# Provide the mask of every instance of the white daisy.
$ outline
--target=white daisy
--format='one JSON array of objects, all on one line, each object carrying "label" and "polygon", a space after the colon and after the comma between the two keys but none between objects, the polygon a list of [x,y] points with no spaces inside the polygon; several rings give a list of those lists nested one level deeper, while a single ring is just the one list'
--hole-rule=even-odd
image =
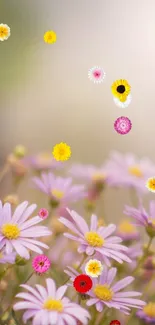
[{"label": "white daisy", "polygon": [[103,82],[104,79],[106,74],[105,73],[103,69],[100,67],[96,66],[94,67],[90,69],[89,68],[88,74],[88,78],[95,83],[99,83]]},{"label": "white daisy", "polygon": [[132,101],[132,97],[130,93],[127,97],[127,98],[125,102],[121,102],[118,98],[114,97],[113,98],[114,102],[118,107],[123,108],[127,108],[131,102]]},{"label": "white daisy", "polygon": [[0,24],[0,41],[3,41],[8,39],[11,33],[10,32],[10,27],[6,24]]}]

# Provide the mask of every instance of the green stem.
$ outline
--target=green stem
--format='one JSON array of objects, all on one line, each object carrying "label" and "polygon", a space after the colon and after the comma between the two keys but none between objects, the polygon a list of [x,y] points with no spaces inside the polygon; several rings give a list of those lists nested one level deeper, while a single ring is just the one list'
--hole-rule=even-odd
[{"label": "green stem", "polygon": [[33,275],[34,273],[33,271],[27,278],[24,282],[23,284],[26,284]]},{"label": "green stem", "polygon": [[141,259],[139,261],[136,268],[133,273],[133,275],[135,275],[145,260],[148,254],[149,249],[152,243],[153,238],[151,237],[150,236],[148,243],[147,248],[146,246],[145,252]]},{"label": "green stem", "polygon": [[106,307],[104,311],[104,312],[99,314],[96,320],[95,325],[98,325],[103,324],[103,319],[105,323],[106,320],[107,318],[107,313],[108,309]]},{"label": "green stem", "polygon": [[[87,257],[88,256],[84,254],[82,261],[81,261],[79,266],[76,268],[75,269],[76,271],[80,271],[80,269],[82,265]],[[70,277],[66,278],[68,279],[62,284],[65,285],[70,279]]]}]

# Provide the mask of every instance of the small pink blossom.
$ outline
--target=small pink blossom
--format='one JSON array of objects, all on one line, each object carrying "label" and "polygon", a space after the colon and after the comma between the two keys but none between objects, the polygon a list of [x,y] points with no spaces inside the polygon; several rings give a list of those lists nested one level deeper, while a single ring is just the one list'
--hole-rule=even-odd
[{"label": "small pink blossom", "polygon": [[129,133],[132,127],[132,124],[130,120],[126,117],[122,117],[124,116],[117,118],[117,119],[114,123],[114,127],[117,133],[122,134],[120,135],[124,135],[128,133]]},{"label": "small pink blossom", "polygon": [[49,213],[47,209],[43,208],[40,209],[38,214],[40,218],[45,219],[49,216]]},{"label": "small pink blossom", "polygon": [[43,255],[38,255],[33,259],[32,263],[32,266],[35,272],[39,274],[43,274],[43,273],[47,272],[50,267],[51,263],[47,256]]}]

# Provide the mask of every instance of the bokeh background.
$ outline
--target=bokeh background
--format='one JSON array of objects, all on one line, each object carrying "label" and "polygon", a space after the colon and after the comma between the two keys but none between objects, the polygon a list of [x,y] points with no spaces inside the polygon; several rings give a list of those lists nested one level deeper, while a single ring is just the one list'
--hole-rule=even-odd
[{"label": "bokeh background", "polygon": [[[124,153],[132,152],[140,157],[147,156],[155,162],[155,154],[153,145],[155,112],[154,108],[155,98],[154,86],[155,82],[155,0],[149,0],[32,0],[0,0],[0,22],[8,24],[11,29],[11,37],[6,42],[0,42],[0,158],[2,166],[6,157],[15,145],[20,143],[26,146],[30,153],[45,150],[51,150],[54,144],[64,141],[71,145],[72,151],[72,162],[90,163],[100,165],[113,149]],[[113,81],[122,78],[127,79],[132,87],[133,100],[128,108],[122,109],[115,106],[110,88]],[[105,208],[111,221],[122,217],[122,210],[124,203],[129,203],[128,194],[120,190],[118,195],[111,190],[106,194]],[[118,135],[114,130],[113,125],[116,118],[123,115],[129,117],[134,125],[131,131],[127,136]],[[103,67],[107,75],[105,82],[97,86],[88,80],[88,70],[95,65]],[[34,202],[37,194],[33,190],[29,190],[29,184],[23,184],[20,189],[20,197]],[[51,45],[43,43],[43,35],[48,30],[54,30],[57,34],[57,42]],[[1,195],[8,192],[9,182],[5,181],[1,189]]]}]

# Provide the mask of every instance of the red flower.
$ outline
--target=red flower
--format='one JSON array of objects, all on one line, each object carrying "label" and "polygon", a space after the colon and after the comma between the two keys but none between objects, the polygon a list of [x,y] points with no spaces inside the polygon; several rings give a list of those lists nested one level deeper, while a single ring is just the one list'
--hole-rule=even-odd
[{"label": "red flower", "polygon": [[92,287],[93,284],[91,278],[88,276],[84,274],[80,274],[82,275],[78,275],[74,280],[73,284],[76,291],[80,293],[85,293],[89,291]]},{"label": "red flower", "polygon": [[114,320],[110,322],[110,325],[121,325],[121,324],[118,320]]}]

